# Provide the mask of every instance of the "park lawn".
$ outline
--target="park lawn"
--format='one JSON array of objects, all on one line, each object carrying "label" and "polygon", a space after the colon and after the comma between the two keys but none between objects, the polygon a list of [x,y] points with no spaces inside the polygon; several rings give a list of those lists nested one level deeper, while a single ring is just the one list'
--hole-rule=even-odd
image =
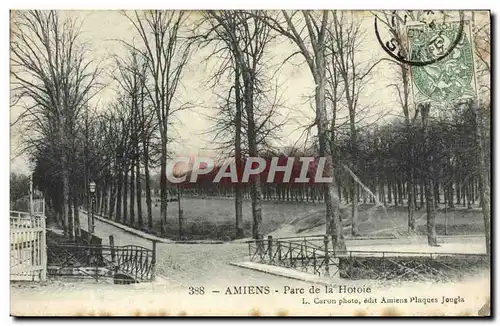
[{"label": "park lawn", "polygon": [[[216,198],[212,197],[200,198],[186,197],[181,199],[181,208],[184,212],[182,240],[231,240],[235,232],[234,199],[230,198]],[[275,233],[285,236],[320,234],[325,232],[324,218],[325,214],[325,203],[297,202],[282,202],[262,201],[263,221],[262,228],[263,234]],[[359,209],[359,230],[362,235],[373,234],[389,234],[404,235],[407,230],[407,207],[397,207],[391,206],[385,209],[368,204],[360,204]],[[445,211],[442,207],[436,211],[436,226],[438,234],[445,234],[445,219],[448,225],[448,234],[480,234],[484,232],[484,227],[481,211],[476,207],[470,210],[459,208]],[[179,239],[178,202],[168,202],[167,228],[167,238]],[[246,198],[243,202],[243,225],[246,238],[252,235],[252,222],[251,201]],[[425,208],[415,211],[417,233],[426,234]],[[153,201],[153,207],[154,233],[160,234],[160,203]],[[344,207],[341,212],[345,233],[350,235],[350,207]],[[287,232],[278,232],[284,228]]]},{"label": "park lawn", "polygon": [[[184,237],[187,239],[210,239],[229,240],[235,232],[235,208],[234,199],[228,198],[181,198],[181,207],[183,211],[184,223],[183,227],[184,231]],[[279,227],[284,224],[288,223],[298,217],[309,214],[324,211],[324,203],[284,202],[277,203],[264,201],[262,202],[263,216],[263,233],[266,234]],[[178,217],[178,202],[169,202],[167,212],[167,237],[174,238],[178,237],[179,224]],[[251,200],[243,200],[243,224],[245,235],[250,237],[252,230],[252,221]],[[153,203],[153,217],[155,225],[155,231],[160,229],[160,206],[158,202],[156,207]]]}]

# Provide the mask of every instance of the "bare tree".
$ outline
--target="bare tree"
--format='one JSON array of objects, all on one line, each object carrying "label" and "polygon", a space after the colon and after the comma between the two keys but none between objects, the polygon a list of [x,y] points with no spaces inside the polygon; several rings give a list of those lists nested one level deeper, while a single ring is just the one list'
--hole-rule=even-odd
[{"label": "bare tree", "polygon": [[[396,61],[391,59],[386,60],[397,66],[398,72],[398,82],[389,85],[397,90],[398,97],[403,113],[407,132],[406,137],[408,144],[406,150],[407,170],[408,212],[408,229],[411,233],[415,231],[415,219],[414,215],[415,209],[415,190],[414,181],[415,177],[414,164],[414,136],[412,131],[418,114],[418,107],[415,111],[413,117],[410,111],[410,66],[405,63]],[[409,13],[405,12],[389,11],[391,12],[383,12],[379,15],[376,15],[377,19],[384,24],[393,39],[399,47],[399,53],[404,57],[409,55],[408,43],[406,39],[406,35],[404,30],[405,16]]]},{"label": "bare tree", "polygon": [[146,89],[156,113],[161,141],[160,172],[161,205],[160,214],[160,225],[162,237],[166,235],[167,208],[167,179],[166,172],[168,152],[168,134],[171,116],[185,108],[182,104],[174,108],[173,103],[182,75],[183,70],[188,60],[190,52],[190,43],[182,39],[179,32],[182,25],[186,22],[187,14],[182,11],[165,11],[155,10],[140,12],[136,11],[132,14],[125,14],[134,27],[143,43],[143,48],[138,48],[129,44],[128,45],[141,53],[144,57],[152,80]]},{"label": "bare tree", "polygon": [[434,189],[434,185],[432,177],[434,176],[434,171],[433,166],[435,163],[433,159],[433,154],[429,149],[430,145],[429,128],[429,113],[431,106],[430,102],[420,105],[420,109],[422,121],[422,132],[424,143],[423,163],[425,168],[424,175],[424,187],[426,207],[427,217],[427,228],[428,244],[431,246],[438,246],[435,224],[435,208],[434,197],[431,190]]},{"label": "bare tree", "polygon": [[[132,49],[129,49],[128,57],[122,58],[116,57],[115,63],[117,70],[114,74],[114,78],[118,84],[122,93],[126,96],[129,102],[131,124],[130,143],[129,153],[130,161],[129,167],[131,175],[130,180],[130,195],[129,210],[131,223],[135,224],[134,208],[136,204],[137,208],[137,220],[139,229],[143,227],[142,208],[141,155],[144,163],[144,175],[146,186],[146,200],[148,220],[148,225],[151,230],[152,226],[152,216],[149,167],[149,141],[152,135],[157,129],[157,124],[153,115],[147,108],[145,89],[147,77],[147,66],[141,54]],[[142,150],[140,147],[142,142]]]},{"label": "bare tree", "polygon": [[[260,14],[260,19],[273,29],[293,43],[298,49],[290,57],[300,53],[304,58],[315,82],[315,99],[316,117],[315,122],[318,131],[319,155],[326,158],[324,175],[328,177],[333,176],[333,164],[332,157],[328,150],[328,144],[329,122],[327,118],[326,101],[326,59],[327,37],[330,15],[328,11],[315,12],[311,11],[292,12],[282,11],[280,16],[276,17],[265,14]],[[345,245],[339,211],[339,199],[334,182],[323,184],[326,208],[326,233],[332,235],[334,250],[345,250]]]},{"label": "bare tree", "polygon": [[[263,60],[266,48],[272,40],[271,30],[262,20],[258,19],[259,12],[254,13],[241,11],[209,11],[207,15],[211,24],[211,30],[223,41],[230,51],[243,83],[243,92],[242,97],[246,115],[246,130],[248,146],[248,153],[250,157],[259,157],[258,142],[259,127],[256,106],[256,100],[259,94],[262,94],[262,85],[259,76],[262,72]],[[253,238],[262,240],[262,192],[259,176],[254,176],[251,180],[251,190],[253,225]],[[234,205],[242,205],[237,203]]]},{"label": "bare tree", "polygon": [[[79,40],[80,31],[78,21],[69,18],[61,19],[56,11],[38,11],[18,11],[14,12],[12,24],[11,51],[11,69],[13,92],[20,98],[26,99],[25,114],[32,132],[38,134],[38,140],[44,138],[53,141],[56,149],[54,161],[58,166],[61,177],[62,208],[63,228],[67,234],[74,234],[74,230],[69,230],[70,181],[71,137],[74,137],[74,127],[82,108],[93,95],[100,69],[93,61],[87,59],[87,52],[85,47]],[[31,145],[38,142],[35,135],[30,140]]]},{"label": "bare tree", "polygon": [[[230,47],[230,42],[219,35],[226,35],[218,30],[210,20],[213,19],[211,14],[207,13],[199,23],[198,27],[205,25],[209,25],[209,30],[201,33],[195,31],[196,35],[192,40],[199,43],[201,47],[211,46],[215,49],[212,52],[205,60],[207,62],[214,58],[219,62],[216,73],[210,79],[210,86],[213,90],[220,84],[225,74],[230,81],[232,75],[233,81],[226,96],[221,97],[221,102],[218,107],[218,114],[206,117],[213,122],[213,127],[210,132],[213,136],[214,142],[218,142],[219,147],[215,149],[221,151],[223,155],[234,156],[237,168],[240,169],[240,164],[242,161],[242,122],[244,113],[243,109],[242,96],[241,76],[240,67],[235,63],[233,52]],[[234,185],[235,203],[235,238],[241,238],[244,236],[242,207],[243,201],[243,196],[241,187],[238,183]],[[234,20],[226,22],[236,36],[236,25]]]},{"label": "bare tree", "polygon": [[[475,136],[477,147],[476,146],[478,160],[477,169],[477,173],[479,177],[479,189],[485,229],[486,248],[488,255],[491,251],[491,191],[490,186],[491,182],[490,173],[490,168],[487,162],[490,161],[487,156],[487,129],[486,116],[490,115],[491,109],[490,97],[491,91],[490,78],[491,80],[491,24],[488,17],[487,22],[475,27],[472,35],[474,43],[476,63],[476,71],[478,83],[478,92],[479,98],[484,92],[486,100],[484,104],[480,105],[481,98],[476,99],[469,104],[475,117]],[[473,21],[475,21],[474,12],[473,14]],[[483,105],[483,110],[480,109]]]},{"label": "bare tree", "polygon": [[[358,113],[358,102],[360,93],[362,89],[365,75],[360,64],[357,56],[363,35],[360,27],[362,22],[355,18],[352,12],[349,14],[342,12],[333,12],[333,20],[331,38],[331,42],[334,43],[334,50],[332,56],[343,83],[343,89],[349,115],[349,124],[351,155],[351,169],[357,174],[358,148],[357,140],[358,136],[358,132],[356,124],[356,118]],[[351,214],[351,231],[354,236],[359,235],[358,224],[358,207],[359,187],[357,181],[351,178],[351,205],[352,209]]]}]

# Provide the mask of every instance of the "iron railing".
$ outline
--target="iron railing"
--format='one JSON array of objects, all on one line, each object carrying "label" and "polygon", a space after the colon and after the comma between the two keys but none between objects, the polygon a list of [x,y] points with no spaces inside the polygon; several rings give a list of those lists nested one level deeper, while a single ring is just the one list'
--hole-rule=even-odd
[{"label": "iron railing", "polygon": [[327,276],[335,276],[338,272],[337,264],[324,248],[305,239],[299,242],[295,242],[278,240],[273,240],[271,236],[266,240],[257,240],[248,242],[249,246],[249,250],[250,260],[261,263],[280,266],[297,269],[309,273]]},{"label": "iron railing", "polygon": [[124,278],[138,282],[146,282],[154,280],[155,253],[153,250],[134,245],[118,246],[87,244],[66,243],[62,244],[48,244],[48,275],[51,277],[62,277],[93,278],[97,281],[103,278]]},{"label": "iron railing", "polygon": [[338,276],[350,279],[427,279],[431,278],[443,280],[449,280],[455,277],[464,275],[477,269],[488,267],[490,263],[490,257],[485,254],[412,252],[394,251],[364,251],[354,250],[336,251],[329,247],[331,238],[324,235],[321,243],[319,237],[311,238],[288,238],[274,239],[270,235],[267,239],[248,241],[250,261],[296,269],[309,273],[325,276]]}]

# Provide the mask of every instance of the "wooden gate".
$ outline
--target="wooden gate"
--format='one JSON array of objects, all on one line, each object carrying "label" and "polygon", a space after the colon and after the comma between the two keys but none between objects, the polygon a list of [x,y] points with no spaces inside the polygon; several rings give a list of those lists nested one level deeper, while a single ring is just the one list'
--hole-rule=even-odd
[{"label": "wooden gate", "polygon": [[45,219],[43,215],[34,215],[24,212],[10,211],[10,274],[11,280],[40,281],[45,281],[47,273],[47,257],[46,240]]}]

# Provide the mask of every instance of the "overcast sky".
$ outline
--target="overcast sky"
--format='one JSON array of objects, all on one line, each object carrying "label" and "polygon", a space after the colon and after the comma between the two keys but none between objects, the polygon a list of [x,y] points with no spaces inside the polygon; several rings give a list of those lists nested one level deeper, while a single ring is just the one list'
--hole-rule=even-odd
[{"label": "overcast sky", "polygon": [[[179,113],[176,125],[176,143],[170,147],[177,155],[211,155],[213,146],[212,138],[205,134],[211,125],[203,116],[216,113],[212,108],[216,106],[216,94],[206,84],[214,69],[214,62],[204,63],[203,59],[208,55],[209,49],[194,52],[182,78],[182,87],[179,91],[179,102],[190,102],[195,104],[193,108]],[[295,143],[302,133],[301,126],[306,124],[314,118],[313,101],[307,101],[313,94],[313,85],[311,73],[300,56],[296,56],[291,62],[284,65],[279,72],[278,83],[284,104],[281,113],[288,116],[289,121],[279,136],[281,145],[289,145]],[[118,11],[64,11],[62,15],[77,16],[82,22],[82,38],[90,44],[92,59],[103,63],[105,67],[110,65],[110,55],[123,53],[124,48],[117,38],[131,43],[137,34],[130,22]],[[366,86],[360,99],[360,107],[369,106],[371,111],[367,113],[371,116],[377,116],[383,111],[390,114],[384,119],[389,120],[396,115],[402,114],[394,88],[387,86],[397,81],[396,68],[389,63],[381,63],[372,72],[371,78]],[[374,15],[369,12],[357,12],[357,16],[361,19],[364,36],[359,55],[359,61],[367,65],[387,56],[376,39],[373,27]],[[104,110],[116,96],[116,91],[109,78],[104,77],[103,81],[110,84],[93,99],[93,104]],[[281,61],[295,51],[294,46],[285,41],[273,45],[273,66],[278,66]],[[11,160],[11,170],[26,172],[27,168],[25,156]],[[19,143],[19,131],[16,127],[11,129],[11,155],[15,156]],[[11,108],[11,122],[20,114],[20,108]],[[199,13],[193,12],[195,18]]]}]

